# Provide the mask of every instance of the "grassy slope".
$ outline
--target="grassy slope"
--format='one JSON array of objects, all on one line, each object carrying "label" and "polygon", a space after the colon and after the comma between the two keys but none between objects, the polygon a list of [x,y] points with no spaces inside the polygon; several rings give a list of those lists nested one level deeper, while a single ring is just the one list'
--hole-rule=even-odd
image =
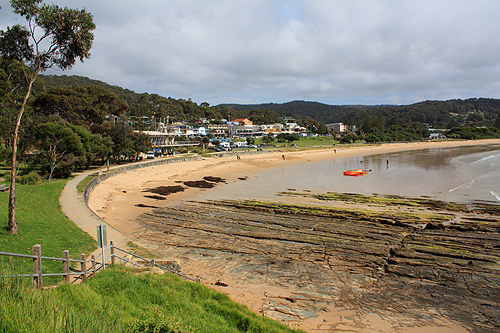
[{"label": "grassy slope", "polygon": [[0,249],[5,252],[11,252],[27,254],[31,254],[33,245],[38,244],[42,245],[42,255],[47,256],[62,257],[63,250],[69,250],[71,257],[79,259],[81,253],[88,253],[96,249],[96,243],[91,236],[81,230],[61,212],[58,198],[66,183],[63,179],[40,185],[26,185],[16,184],[16,218],[19,224],[18,234],[10,236],[7,230],[9,192],[0,193],[0,220],[4,224],[0,229]]},{"label": "grassy slope", "polygon": [[[40,291],[32,289],[30,279],[0,279],[0,332],[200,332],[298,332],[271,320],[256,315],[243,306],[231,301],[227,296],[197,283],[186,282],[173,275],[139,274],[122,266],[117,266],[100,273],[97,277],[79,285],[64,285],[57,288]],[[16,185],[17,195],[16,216],[19,223],[18,235],[10,236],[7,231],[8,193],[0,193],[0,221],[4,221],[4,227],[0,228],[0,251],[31,254],[33,244],[41,244],[44,256],[62,257],[62,250],[68,249],[72,257],[79,258],[80,252],[88,253],[97,247],[91,236],[78,229],[61,211],[58,199],[66,181],[56,181],[35,186]],[[16,259],[0,256],[0,275],[15,273],[31,273],[31,259]],[[61,272],[61,262],[44,261],[44,272]],[[55,279],[44,279],[45,284],[60,281]]]},{"label": "grassy slope", "polygon": [[63,285],[58,288],[41,291],[31,289],[26,282],[11,280],[0,280],[0,332],[176,332],[180,333],[191,332],[205,332],[209,333],[228,332],[300,332],[253,313],[247,308],[232,301],[225,295],[197,283],[183,281],[172,275],[142,274],[122,266],[116,266],[99,273],[97,277],[79,285]]}]

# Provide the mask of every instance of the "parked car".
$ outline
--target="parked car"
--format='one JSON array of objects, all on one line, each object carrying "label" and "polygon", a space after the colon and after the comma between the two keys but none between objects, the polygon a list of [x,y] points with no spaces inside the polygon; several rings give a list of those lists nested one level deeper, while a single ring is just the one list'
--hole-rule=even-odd
[{"label": "parked car", "polygon": [[155,157],[155,153],[154,151],[151,151],[147,152],[146,158],[149,159],[154,159]]}]

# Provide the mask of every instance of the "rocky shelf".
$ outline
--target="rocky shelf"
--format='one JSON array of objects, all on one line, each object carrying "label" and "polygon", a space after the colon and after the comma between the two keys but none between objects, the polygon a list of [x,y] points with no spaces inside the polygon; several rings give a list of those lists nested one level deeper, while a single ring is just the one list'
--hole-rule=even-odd
[{"label": "rocky shelf", "polygon": [[[431,202],[432,207],[421,213],[370,209],[368,204],[363,208],[349,209],[330,206],[286,204],[252,201],[225,201],[187,202],[177,206],[159,209],[138,218],[144,227],[143,235],[161,251],[198,261],[200,267],[207,272],[217,272],[217,281],[228,285],[228,279],[243,284],[264,285],[284,291],[278,294],[267,293],[262,305],[263,314],[285,321],[298,321],[324,317],[323,329],[332,329],[336,325],[324,314],[339,308],[353,310],[358,318],[374,312],[382,317],[397,318],[394,325],[407,326],[432,320],[426,313],[437,313],[474,330],[487,332],[500,331],[500,220],[497,209],[468,212]],[[430,201],[419,202],[423,210]]]}]

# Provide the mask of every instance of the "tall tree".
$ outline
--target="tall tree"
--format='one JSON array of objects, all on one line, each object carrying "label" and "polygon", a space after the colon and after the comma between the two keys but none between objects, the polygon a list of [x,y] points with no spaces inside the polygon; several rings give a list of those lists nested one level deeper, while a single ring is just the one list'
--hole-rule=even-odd
[{"label": "tall tree", "polygon": [[31,93],[32,87],[37,78],[39,73],[55,66],[63,70],[70,69],[78,59],[83,62],[85,58],[89,58],[94,36],[92,32],[95,28],[92,15],[84,10],[61,8],[59,6],[42,4],[42,0],[10,0],[13,11],[26,19],[28,26],[24,27],[17,25],[7,28],[7,31],[0,31],[0,52],[3,57],[10,58],[25,63],[27,67],[23,66],[23,74],[27,84],[27,90],[16,118],[13,137],[11,168],[11,182],[9,202],[9,215],[8,222],[10,234],[15,234],[18,228],[18,224],[15,218],[15,189],[17,145],[21,120]]},{"label": "tall tree", "polygon": [[[74,159],[76,156],[84,154],[84,150],[80,138],[77,133],[73,130],[68,122],[60,118],[58,120],[44,123],[38,126],[35,131],[35,135],[40,142],[39,145],[40,153],[39,158],[42,162],[42,168],[47,168],[48,180],[51,181],[55,170],[60,167],[70,159]],[[73,167],[73,163],[67,163]]]}]

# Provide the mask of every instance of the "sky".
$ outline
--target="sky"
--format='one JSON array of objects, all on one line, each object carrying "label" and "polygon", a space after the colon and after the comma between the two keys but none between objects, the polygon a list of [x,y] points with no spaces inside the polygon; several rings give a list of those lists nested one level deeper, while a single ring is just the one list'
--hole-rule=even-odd
[{"label": "sky", "polygon": [[[500,0],[199,0],[45,0],[45,3],[87,10],[94,16],[95,36],[90,58],[67,71],[51,70],[44,74],[86,76],[141,93],[145,92],[178,99],[191,99],[198,104],[205,102],[214,105],[225,103],[256,104],[272,102],[279,103],[295,100],[316,101],[327,104],[409,104],[421,101],[479,97],[500,98]],[[0,0],[0,30],[17,23],[25,26],[26,22],[21,16],[13,14],[8,0]]]}]

